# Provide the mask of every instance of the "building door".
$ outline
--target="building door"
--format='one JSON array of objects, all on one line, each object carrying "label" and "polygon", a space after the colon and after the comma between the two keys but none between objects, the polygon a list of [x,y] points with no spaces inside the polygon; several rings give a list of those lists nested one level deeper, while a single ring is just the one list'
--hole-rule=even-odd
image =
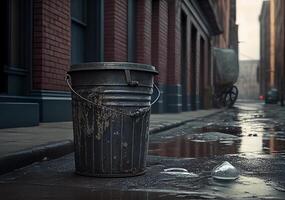
[{"label": "building door", "polygon": [[202,109],[204,108],[204,104],[205,82],[205,41],[202,36],[201,38],[200,36],[200,68],[199,85],[199,96],[200,108]]},{"label": "building door", "polygon": [[191,56],[190,63],[191,61],[190,74],[190,97],[191,108],[192,110],[196,110],[197,108],[196,103],[196,99],[197,91],[196,93],[197,81],[197,68],[196,70],[197,64],[197,29],[193,24],[191,27]]},{"label": "building door", "polygon": [[182,98],[182,111],[187,111],[188,109],[188,103],[187,86],[187,74],[188,76],[187,61],[187,17],[185,13],[181,12],[181,80]]},{"label": "building door", "polygon": [[8,62],[8,51],[7,53],[8,47],[8,42],[7,38],[9,38],[8,35],[8,31],[5,31],[5,30],[8,26],[8,14],[7,5],[8,1],[3,1],[5,0],[1,1],[0,0],[1,18],[1,27],[5,27],[1,30],[3,30],[3,34],[1,38],[1,45],[0,68],[0,94],[3,94],[7,93],[7,78],[4,72],[4,67]]},{"label": "building door", "polygon": [[31,56],[32,52],[32,0],[1,0],[1,12],[2,38],[1,49],[3,53],[1,57],[0,77],[1,79],[0,94],[16,95],[26,95],[30,91],[31,83],[31,79],[30,74],[32,62]]}]

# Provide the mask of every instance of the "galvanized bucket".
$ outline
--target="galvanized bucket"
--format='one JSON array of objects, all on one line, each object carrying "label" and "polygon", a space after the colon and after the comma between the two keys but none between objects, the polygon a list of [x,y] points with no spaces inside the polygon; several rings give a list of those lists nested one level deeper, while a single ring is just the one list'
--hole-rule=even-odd
[{"label": "galvanized bucket", "polygon": [[158,96],[151,104],[151,96],[153,92],[154,79],[154,75],[158,74],[154,67],[149,65],[133,63],[127,63],[106,62],[102,63],[86,63],[71,66],[71,70],[67,74],[66,81],[72,92],[72,101],[73,123],[75,154],[75,163],[76,173],[81,175],[105,177],[122,177],[139,175],[144,173],[146,168],[146,157],[148,148],[149,128],[150,108],[159,98],[160,93],[157,87],[155,87],[158,91]]}]

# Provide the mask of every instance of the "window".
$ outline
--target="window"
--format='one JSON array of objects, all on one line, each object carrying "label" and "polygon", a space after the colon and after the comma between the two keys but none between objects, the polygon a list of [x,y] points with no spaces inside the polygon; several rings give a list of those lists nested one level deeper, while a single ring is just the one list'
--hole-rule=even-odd
[{"label": "window", "polygon": [[86,0],[72,0],[71,3],[71,21],[72,19],[71,27],[72,31],[71,46],[72,44],[71,53],[71,62],[72,64],[84,62],[85,60],[85,35],[87,24],[86,19],[87,15],[86,10]]},{"label": "window", "polygon": [[104,21],[103,23],[104,15],[104,0],[71,0],[71,27],[72,31],[71,46],[71,63],[73,64],[85,62],[100,61],[104,60],[103,48],[104,44]]}]

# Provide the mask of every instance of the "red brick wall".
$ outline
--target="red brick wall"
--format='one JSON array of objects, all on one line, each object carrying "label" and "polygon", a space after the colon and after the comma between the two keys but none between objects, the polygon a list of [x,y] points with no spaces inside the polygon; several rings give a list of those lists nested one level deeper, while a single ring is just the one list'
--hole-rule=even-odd
[{"label": "red brick wall", "polygon": [[166,84],[167,76],[167,42],[168,20],[168,10],[167,1],[165,0],[153,0],[152,21],[152,56],[152,65],[154,65],[159,72],[159,76],[155,77],[157,81],[161,84]]},{"label": "red brick wall", "polygon": [[138,0],[140,1],[136,1],[137,6],[136,9],[136,45],[136,62],[140,63],[151,64],[151,22],[152,12],[151,14],[152,7],[151,0]]},{"label": "red brick wall", "polygon": [[284,87],[285,79],[285,59],[284,55],[285,49],[285,26],[284,28],[285,22],[285,4],[284,0],[276,0],[274,1],[275,11],[275,17],[274,15],[275,21],[275,27],[274,25],[275,31],[274,29],[275,35],[275,54],[274,56],[276,68],[276,75],[275,73],[276,83],[277,89],[280,91],[280,95],[284,96],[285,91],[285,85]]},{"label": "red brick wall", "polygon": [[105,0],[104,11],[104,44],[105,42],[104,49],[104,61],[127,61],[127,44],[128,46],[127,37],[127,23],[128,9],[127,0]]},{"label": "red brick wall", "polygon": [[216,36],[215,46],[217,47],[224,48],[228,48],[230,44],[229,38],[230,22],[230,0],[216,0],[217,5],[218,7],[218,11],[220,16],[220,20],[222,24],[223,29],[223,33],[218,36]]},{"label": "red brick wall", "polygon": [[33,3],[33,68],[32,73],[33,85],[33,89],[42,90],[65,90],[67,89],[64,77],[69,68],[70,60],[70,51],[71,47],[70,38],[71,29],[70,24],[70,1],[66,0],[62,1],[58,0],[34,0]]},{"label": "red brick wall", "polygon": [[180,41],[181,37],[180,32],[180,4],[181,4],[180,0],[169,0],[168,3],[168,55],[168,62],[167,69],[168,67],[167,74],[167,83],[171,85],[180,84],[180,73],[181,69],[180,62],[181,62],[180,57]]}]

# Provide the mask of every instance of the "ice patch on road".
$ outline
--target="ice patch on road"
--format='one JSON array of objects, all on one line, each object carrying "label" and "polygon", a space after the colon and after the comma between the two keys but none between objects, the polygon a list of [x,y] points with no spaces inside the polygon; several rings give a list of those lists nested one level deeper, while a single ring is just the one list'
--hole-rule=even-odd
[{"label": "ice patch on road", "polygon": [[200,177],[196,174],[191,172],[188,172],[188,170],[183,168],[166,168],[168,169],[164,169],[164,171],[160,173],[164,174],[173,175],[178,177],[182,177],[193,178]]}]

